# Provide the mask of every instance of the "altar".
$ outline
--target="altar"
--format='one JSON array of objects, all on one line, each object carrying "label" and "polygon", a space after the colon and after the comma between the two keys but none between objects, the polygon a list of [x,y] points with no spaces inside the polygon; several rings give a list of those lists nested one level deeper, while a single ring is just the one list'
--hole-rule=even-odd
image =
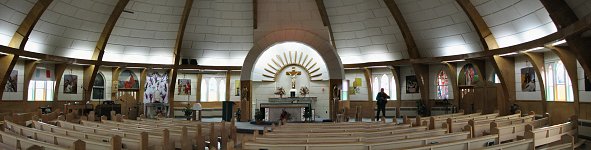
[{"label": "altar", "polygon": [[260,106],[261,110],[264,111],[265,117],[264,121],[279,121],[284,110],[290,116],[287,121],[290,122],[294,122],[305,121],[304,113],[306,108],[310,108],[312,104],[308,103],[261,103]]}]

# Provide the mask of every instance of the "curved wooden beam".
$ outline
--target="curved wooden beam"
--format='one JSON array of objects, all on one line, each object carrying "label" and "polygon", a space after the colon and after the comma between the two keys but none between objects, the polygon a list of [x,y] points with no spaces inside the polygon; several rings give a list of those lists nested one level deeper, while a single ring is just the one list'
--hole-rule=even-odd
[{"label": "curved wooden beam", "polygon": [[[17,29],[10,42],[8,46],[12,48],[16,49],[16,51],[24,51],[24,48],[33,29],[40,18],[44,12],[53,1],[54,0],[38,0],[34,5],[28,13]],[[19,57],[20,56],[14,53],[11,53],[5,56],[0,56],[0,73],[0,85],[5,85]],[[0,86],[0,100],[1,100],[4,92],[5,86]],[[1,49],[9,49],[7,48],[0,48]],[[26,91],[27,89],[22,90]]]},{"label": "curved wooden beam", "polygon": [[[395,19],[400,30],[401,31],[407,47],[407,51],[411,59],[418,59],[422,57],[419,52],[413,36],[408,25],[399,8],[394,0],[384,0],[384,1],[388,8],[391,14]],[[428,74],[429,66],[424,64],[416,63],[410,63],[417,77],[421,96],[421,99],[430,111],[429,94],[429,89],[428,85],[429,81]]]},{"label": "curved wooden beam", "polygon": [[[560,47],[556,46],[554,47],[547,47],[549,48],[558,56],[563,63],[571,81],[573,94],[573,97],[575,109],[576,114],[580,114],[580,100],[578,79],[577,64],[577,58],[576,60],[577,55],[567,47]],[[580,85],[583,86],[585,85]]]},{"label": "curved wooden beam", "polygon": [[527,52],[525,53],[524,53],[527,59],[531,62],[534,69],[538,78],[538,82],[540,87],[541,99],[542,109],[544,113],[548,112],[547,100],[545,92],[546,92],[545,87],[545,78],[541,78],[546,76],[543,73],[545,72],[544,57],[543,53],[537,53]]},{"label": "curved wooden beam", "polygon": [[[472,24],[477,30],[477,34],[478,34],[483,47],[487,50],[498,49],[499,47],[497,42],[489,27],[470,0],[455,0],[460,5],[463,10],[468,16]],[[487,58],[487,60],[492,62],[494,68],[497,73],[497,75],[501,81],[501,87],[504,95],[499,99],[506,99],[510,104],[514,100],[516,93],[508,89],[515,89],[513,82],[509,82],[516,76],[511,73],[503,73],[507,69],[499,69],[509,67],[511,66],[506,66],[507,62],[503,63],[497,62],[498,59],[492,58]],[[498,106],[497,108],[505,107],[503,106]],[[507,113],[505,110],[502,114],[503,113]],[[512,86],[511,88],[508,86]]]},{"label": "curved wooden beam", "polygon": [[[104,53],[104,51],[115,25],[127,4],[128,4],[129,0],[119,0],[106,23],[98,40],[97,41],[91,60],[94,60],[101,63]],[[84,72],[83,83],[83,101],[85,102],[90,100],[92,92],[92,85],[94,84],[95,78],[98,73],[99,67],[100,69],[100,64],[93,64],[84,68]]]},{"label": "curved wooden beam", "polygon": [[329,31],[329,37],[331,41],[331,43],[336,50],[336,47],[335,42],[332,30],[332,28],[328,15],[326,11],[326,8],[324,4],[323,0],[315,0],[321,17],[322,19],[323,25],[327,27]]},{"label": "curved wooden beam", "polygon": [[[193,3],[194,0],[186,0],[184,6],[183,11],[179,25],[179,28],[177,32],[177,38],[175,42],[175,45],[173,53],[174,57],[174,61],[173,63],[175,67],[179,66],[180,64],[180,55],[182,47],[183,37],[184,39],[184,33],[188,19],[188,18],[190,14]],[[169,91],[168,92],[169,99],[168,101],[171,108],[174,107],[174,100],[176,83],[178,71],[179,69],[172,68],[170,71]],[[169,114],[170,112],[169,116],[174,117],[174,109],[170,109]]]},{"label": "curved wooden beam", "polygon": [[451,63],[444,63],[447,69],[447,74],[449,82],[450,83],[453,90],[452,93],[454,98],[453,99],[452,104],[455,106],[459,106],[460,93],[458,85],[457,65],[457,63],[449,62]]}]

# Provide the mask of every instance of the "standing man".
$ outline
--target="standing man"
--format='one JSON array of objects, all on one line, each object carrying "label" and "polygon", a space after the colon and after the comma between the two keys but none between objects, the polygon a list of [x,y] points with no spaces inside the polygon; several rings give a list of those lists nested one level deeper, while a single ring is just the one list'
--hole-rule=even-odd
[{"label": "standing man", "polygon": [[378,93],[376,98],[377,102],[377,107],[376,120],[379,121],[380,117],[380,110],[385,118],[385,109],[387,101],[387,99],[390,99],[390,95],[389,97],[384,91],[384,88],[381,88],[380,92]]}]

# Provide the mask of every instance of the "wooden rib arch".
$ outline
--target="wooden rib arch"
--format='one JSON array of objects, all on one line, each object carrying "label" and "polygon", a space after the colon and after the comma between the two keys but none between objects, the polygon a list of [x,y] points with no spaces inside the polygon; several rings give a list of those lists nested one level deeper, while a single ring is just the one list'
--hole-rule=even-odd
[{"label": "wooden rib arch", "polygon": [[[38,0],[34,5],[28,13],[24,20],[20,24],[12,38],[9,44],[9,47],[15,48],[19,51],[24,51],[24,48],[33,29],[40,18],[45,11],[48,7],[54,0]],[[17,61],[18,61],[19,55],[13,53],[5,56],[0,56],[0,72],[0,85],[5,85]],[[0,100],[1,100],[4,92],[5,86],[0,86]],[[24,84],[28,85],[28,83],[24,83]]]}]

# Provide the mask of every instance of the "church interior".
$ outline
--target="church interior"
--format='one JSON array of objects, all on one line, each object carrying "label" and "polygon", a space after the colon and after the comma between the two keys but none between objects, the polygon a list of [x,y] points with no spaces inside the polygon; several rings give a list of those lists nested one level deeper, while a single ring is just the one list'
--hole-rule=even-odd
[{"label": "church interior", "polygon": [[325,150],[329,149],[358,150],[414,149],[494,150],[573,149],[591,149],[591,46],[591,1],[587,0],[0,0],[0,149],[88,150],[173,150],[254,149]]}]

